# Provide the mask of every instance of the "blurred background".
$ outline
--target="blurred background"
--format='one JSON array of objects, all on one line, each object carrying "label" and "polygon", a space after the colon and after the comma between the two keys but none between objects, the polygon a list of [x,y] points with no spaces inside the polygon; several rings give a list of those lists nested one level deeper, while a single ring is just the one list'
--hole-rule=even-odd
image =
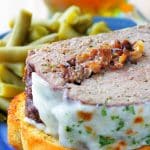
[{"label": "blurred background", "polygon": [[143,0],[128,0],[130,1],[124,0],[0,0],[1,1],[0,10],[1,11],[0,16],[0,32],[4,32],[8,30],[8,21],[14,17],[18,12],[21,8],[25,8],[32,12],[33,13],[33,17],[38,18],[46,18],[56,11],[63,11],[68,7],[71,5],[76,5],[80,6],[81,9],[86,12],[89,12],[94,15],[99,16],[97,15],[103,16],[107,16],[107,17],[111,16],[116,17],[128,17],[134,19],[138,24],[142,24],[149,21],[150,19],[150,2],[149,0],[145,0],[143,4]]}]

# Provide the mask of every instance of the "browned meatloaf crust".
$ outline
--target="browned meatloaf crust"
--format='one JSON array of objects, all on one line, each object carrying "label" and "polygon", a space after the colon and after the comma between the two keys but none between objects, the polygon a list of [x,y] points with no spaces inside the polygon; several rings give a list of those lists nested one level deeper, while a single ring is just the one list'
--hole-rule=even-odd
[{"label": "browned meatloaf crust", "polygon": [[[42,49],[34,50],[30,52],[26,62],[26,92],[27,96],[26,107],[26,116],[35,120],[38,122],[41,122],[36,109],[33,105],[32,100],[32,96],[31,85],[32,87],[31,73],[35,72],[39,75],[49,83],[51,88],[55,90],[61,90],[67,88],[68,90],[67,95],[68,99],[74,100],[78,100],[85,104],[99,105],[104,104],[107,100],[107,105],[111,106],[114,105],[127,105],[139,103],[143,103],[150,100],[150,45],[150,25],[146,25],[113,32],[105,34],[100,34],[95,36],[91,36],[72,39],[54,43]],[[79,84],[70,83],[66,83],[64,79],[60,76],[54,72],[50,72],[50,68],[57,65],[65,63],[66,59],[71,59],[73,55],[74,55],[89,51],[90,47],[99,48],[104,41],[109,43],[118,39],[121,41],[127,39],[132,42],[139,40],[144,41],[145,53],[143,57],[139,60],[137,64],[128,64],[122,69],[116,71],[112,71],[108,70],[104,74],[97,74],[93,75],[89,78],[84,80]]]}]

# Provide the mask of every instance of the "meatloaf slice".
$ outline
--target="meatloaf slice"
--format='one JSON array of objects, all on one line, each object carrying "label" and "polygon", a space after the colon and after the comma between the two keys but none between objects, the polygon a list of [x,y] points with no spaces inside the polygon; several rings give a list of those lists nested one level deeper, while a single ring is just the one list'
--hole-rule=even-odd
[{"label": "meatloaf slice", "polygon": [[[137,149],[144,145],[149,145],[150,121],[149,117],[150,109],[150,43],[150,25],[145,25],[118,31],[106,34],[102,34],[94,36],[75,38],[68,40],[54,43],[42,49],[32,50],[29,54],[26,63],[26,74],[25,78],[26,82],[26,93],[27,97],[26,104],[26,116],[25,120],[39,129],[59,139],[59,142],[62,146],[79,150],[82,149],[96,150],[103,149]],[[137,43],[139,43],[138,55],[134,55],[135,49]],[[114,43],[116,40],[115,49],[110,49],[110,43]],[[94,62],[94,68],[89,64]],[[139,58],[136,62],[134,58]],[[144,47],[144,53],[142,48],[139,47]],[[119,42],[122,43],[120,47]]]},{"label": "meatloaf slice", "polygon": [[[74,100],[78,100],[83,103],[90,104],[104,104],[107,100],[107,105],[126,105],[134,103],[139,103],[147,101],[150,101],[150,48],[150,25],[146,25],[144,26],[140,26],[114,32],[92,36],[77,38],[72,39],[54,43],[42,49],[34,50],[30,52],[26,62],[27,66],[27,75],[26,79],[27,87],[27,94],[32,100],[30,87],[32,84],[30,78],[31,71],[35,72],[48,82],[50,86],[54,89],[58,89],[60,90],[66,88],[68,89],[66,95],[69,99]],[[137,64],[128,64],[122,69],[113,71],[111,70],[106,71],[104,74],[97,74],[93,75],[87,79],[83,80],[80,85],[72,83],[65,82],[64,78],[57,73],[51,71],[52,68],[60,64],[64,64],[68,60],[72,58],[75,55],[89,51],[91,47],[95,48],[99,48],[104,41],[110,43],[114,41],[118,39],[121,41],[127,39],[132,42],[134,42],[141,39],[144,43],[144,57],[140,58]]]}]

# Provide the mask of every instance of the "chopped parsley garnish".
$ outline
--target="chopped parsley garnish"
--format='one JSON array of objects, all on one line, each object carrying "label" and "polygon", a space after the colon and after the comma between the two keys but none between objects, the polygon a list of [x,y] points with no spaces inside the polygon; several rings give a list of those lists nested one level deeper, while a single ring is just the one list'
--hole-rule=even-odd
[{"label": "chopped parsley garnish", "polygon": [[73,139],[70,139],[69,142],[72,143],[73,143]]},{"label": "chopped parsley garnish", "polygon": [[139,141],[135,141],[135,139],[133,139],[132,142],[133,145],[139,144]]},{"label": "chopped parsley garnish", "polygon": [[114,120],[119,119],[119,116],[111,116],[111,119]]},{"label": "chopped parsley garnish", "polygon": [[81,120],[77,122],[80,124],[84,122],[85,121]]},{"label": "chopped parsley garnish", "polygon": [[80,130],[77,132],[80,134],[82,134],[82,131]]},{"label": "chopped parsley garnish", "polygon": [[150,135],[149,135],[145,137],[145,140],[146,144],[150,145]]},{"label": "chopped parsley garnish", "polygon": [[86,130],[87,135],[88,134],[91,134],[91,131]]},{"label": "chopped parsley garnish", "polygon": [[146,144],[150,145],[150,137],[146,140]]},{"label": "chopped parsley garnish", "polygon": [[150,124],[145,124],[145,127],[150,127]]},{"label": "chopped parsley garnish", "polygon": [[121,119],[119,119],[118,128],[117,126],[116,131],[118,131],[124,127],[124,121]]},{"label": "chopped parsley garnish", "polygon": [[115,141],[115,139],[113,138],[100,135],[99,138],[99,143],[101,147],[106,145],[113,144]]},{"label": "chopped parsley garnish", "polygon": [[105,106],[103,106],[101,110],[101,115],[103,116],[107,116],[107,111]]},{"label": "chopped parsley garnish", "polygon": [[70,128],[72,127],[66,126],[65,130],[67,131],[65,132],[70,132],[74,129]]},{"label": "chopped parsley garnish", "polygon": [[133,145],[137,144],[135,140],[135,138],[132,142]]},{"label": "chopped parsley garnish", "polygon": [[122,110],[125,111],[132,113],[130,114],[135,114],[134,106],[130,105],[128,106],[127,106]]},{"label": "chopped parsley garnish", "polygon": [[116,131],[118,131],[123,128],[125,123],[124,123],[123,119],[122,119],[118,116],[111,116],[112,121],[113,120],[117,120],[118,122],[118,128],[117,126]]}]

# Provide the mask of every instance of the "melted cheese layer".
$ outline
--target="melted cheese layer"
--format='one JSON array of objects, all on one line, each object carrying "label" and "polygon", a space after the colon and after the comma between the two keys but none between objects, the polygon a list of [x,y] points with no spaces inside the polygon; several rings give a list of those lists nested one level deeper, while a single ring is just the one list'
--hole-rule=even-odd
[{"label": "melted cheese layer", "polygon": [[29,119],[25,120],[34,125],[38,128],[43,130],[47,133],[57,137],[59,137],[59,141],[63,146],[80,150],[88,149],[91,150],[107,149],[119,147],[130,150],[135,149],[143,145],[150,145],[150,104],[149,102],[142,104],[138,105],[122,106],[117,107],[117,106],[110,107],[104,106],[94,106],[82,104],[77,101],[70,101],[65,98],[65,92],[55,91],[51,89],[48,83],[35,73],[32,73],[32,88],[33,102],[39,113],[41,120],[45,123],[44,127],[37,124]]}]

